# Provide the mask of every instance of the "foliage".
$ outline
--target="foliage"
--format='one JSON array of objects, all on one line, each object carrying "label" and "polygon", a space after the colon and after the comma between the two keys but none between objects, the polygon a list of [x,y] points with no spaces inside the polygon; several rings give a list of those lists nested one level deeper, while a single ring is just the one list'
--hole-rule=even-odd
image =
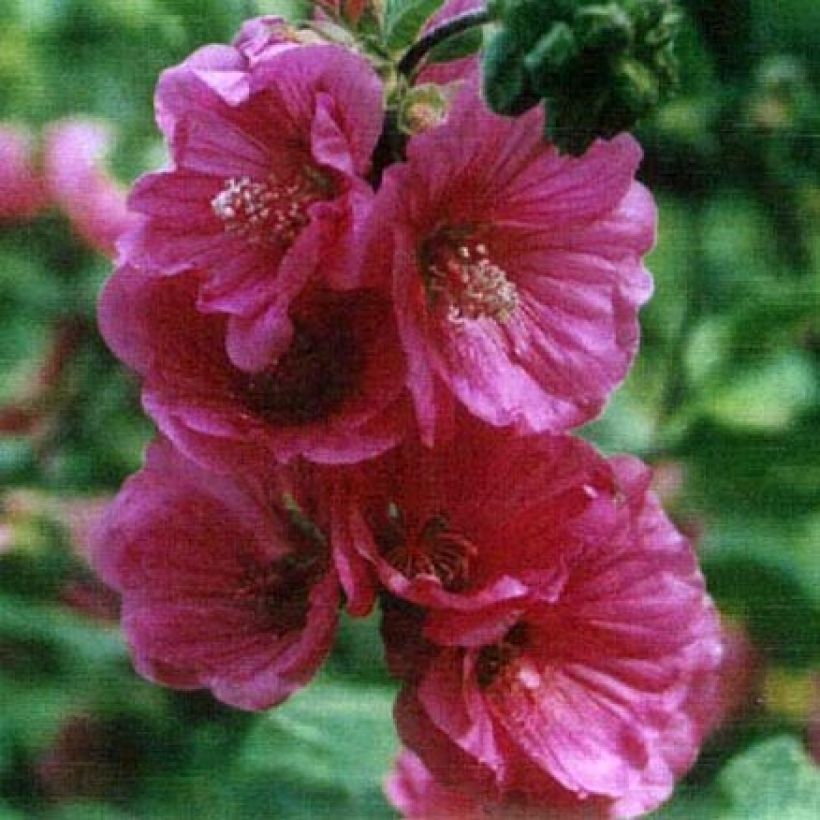
[{"label": "foliage", "polygon": [[[820,799],[816,772],[799,746],[814,707],[809,693],[820,653],[820,309],[820,150],[817,138],[820,13],[812,0],[781,0],[776,14],[765,0],[688,1],[678,46],[679,94],[640,130],[646,153],[643,176],[658,197],[661,220],[658,248],[650,259],[657,293],[642,315],[643,341],[637,367],[604,416],[584,432],[608,451],[629,450],[681,475],[664,497],[680,524],[698,537],[709,584],[720,606],[746,628],[762,657],[759,702],[720,730],[672,804],[657,815],[670,818],[815,817]],[[227,710],[203,695],[170,693],[136,679],[115,626],[73,604],[69,591],[91,583],[67,523],[66,504],[114,492],[125,475],[137,468],[150,431],[139,410],[134,383],[112,361],[93,329],[96,292],[110,265],[72,236],[64,217],[51,210],[29,223],[0,223],[0,409],[20,400],[33,383],[60,327],[69,321],[82,327],[75,353],[48,395],[34,432],[0,436],[0,807],[0,816],[123,817],[390,817],[378,785],[393,755],[392,693],[370,624],[346,623],[325,677],[274,713],[257,717]],[[0,0],[5,25],[0,33],[0,119],[26,124],[35,133],[57,118],[84,113],[111,121],[119,136],[113,167],[124,182],[164,161],[153,124],[152,93],[157,74],[203,43],[228,40],[255,3],[221,0]],[[509,113],[548,97],[556,131],[596,112],[562,111],[555,90],[566,67],[583,75],[574,27],[535,28],[527,16],[522,29],[495,31],[485,58],[491,102]],[[87,714],[130,738],[124,764],[133,776],[89,795],[50,785],[43,766],[68,722]],[[406,48],[439,2],[389,3],[388,41],[394,57]],[[259,11],[293,11],[302,4],[260,1]],[[604,45],[624,57],[607,27]]]}]

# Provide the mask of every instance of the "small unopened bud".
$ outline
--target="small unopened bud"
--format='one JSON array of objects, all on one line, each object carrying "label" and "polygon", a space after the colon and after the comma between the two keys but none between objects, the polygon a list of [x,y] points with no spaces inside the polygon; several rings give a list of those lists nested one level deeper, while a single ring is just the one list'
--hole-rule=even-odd
[{"label": "small unopened bud", "polygon": [[399,113],[399,126],[403,132],[412,135],[425,131],[441,123],[446,116],[448,105],[446,90],[442,87],[432,84],[422,84],[414,87],[408,92],[403,101]]}]

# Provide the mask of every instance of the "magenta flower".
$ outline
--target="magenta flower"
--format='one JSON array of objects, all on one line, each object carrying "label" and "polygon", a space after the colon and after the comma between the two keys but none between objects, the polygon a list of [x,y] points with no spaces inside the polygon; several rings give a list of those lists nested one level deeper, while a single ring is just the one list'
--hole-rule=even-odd
[{"label": "magenta flower", "polygon": [[[281,17],[273,15],[266,15],[247,20],[243,23],[232,44],[234,49],[240,52],[243,59],[239,61],[240,72],[246,68],[252,68],[258,63],[286,47],[298,45],[300,33],[291,26]],[[167,82],[173,75],[183,73],[196,56],[223,49],[227,56],[227,66],[233,66],[236,62],[236,54],[222,46],[210,46],[200,50],[180,66],[165,73],[163,82]],[[183,100],[181,107],[183,113],[187,109]]]},{"label": "magenta flower", "polygon": [[541,560],[543,553],[580,540],[609,537],[619,511],[614,503],[615,480],[608,465],[588,444],[566,436],[511,438],[506,432],[480,423],[461,413],[452,439],[431,449],[413,441],[380,458],[337,473],[333,497],[333,544],[347,560],[348,572],[339,572],[345,587],[347,577],[359,579],[346,590],[351,600],[354,587],[368,600],[365,590],[368,573],[396,597],[429,608],[427,631],[448,634],[455,622],[460,628],[470,622],[478,630],[487,618],[490,630],[496,630],[499,617],[514,618],[533,593],[550,598],[564,579],[559,565]]},{"label": "magenta flower", "polygon": [[12,219],[30,219],[47,205],[47,197],[42,178],[34,166],[31,141],[25,132],[11,125],[0,125],[0,221]]},{"label": "magenta flower", "polygon": [[113,256],[117,239],[135,222],[136,216],[127,212],[125,191],[105,170],[102,163],[110,149],[111,135],[105,124],[83,120],[67,120],[52,124],[47,131],[44,160],[46,181],[53,200],[68,217],[74,229],[83,241],[105,254]]},{"label": "magenta flower", "polygon": [[649,296],[652,281],[640,261],[654,239],[654,208],[649,193],[633,179],[642,152],[629,135],[595,143],[581,159],[563,157],[544,143],[542,113],[535,111],[515,120],[489,114],[471,84],[461,93],[447,122],[410,140],[407,163],[388,168],[373,209],[367,268],[369,277],[392,279],[397,318],[408,361],[409,385],[425,440],[430,444],[457,400],[482,419],[498,426],[512,425],[518,432],[561,431],[591,419],[599,412],[612,389],[623,379],[638,345],[637,309]]},{"label": "magenta flower", "polygon": [[111,507],[96,546],[95,561],[99,573],[122,595],[122,622],[138,670],[151,680],[178,688],[209,688],[218,699],[242,709],[263,709],[279,703],[311,678],[329,651],[337,620],[339,588],[322,535],[299,525],[284,493],[288,493],[305,515],[314,516],[314,503],[304,476],[291,472],[268,472],[265,478],[245,479],[208,472],[187,461],[164,440],[150,447],[145,468],[127,481]]},{"label": "magenta flower", "polygon": [[203,279],[196,271],[171,278],[150,278],[127,266],[113,274],[102,295],[99,311],[100,330],[114,353],[143,377],[143,405],[165,435],[189,457],[213,469],[251,471],[266,468],[272,460],[286,461],[300,454],[316,462],[341,463],[357,461],[383,452],[402,438],[407,424],[403,383],[404,365],[388,301],[372,290],[346,292],[310,291],[293,308],[294,335],[290,344],[278,358],[270,358],[265,369],[251,374],[236,367],[225,353],[226,316],[198,312],[195,301]]},{"label": "magenta flower", "polygon": [[[388,636],[394,657],[404,641],[422,662],[406,682],[395,715],[401,740],[421,758],[444,788],[468,793],[488,805],[516,802],[565,812],[577,809],[608,817],[630,817],[654,809],[670,795],[675,782],[692,763],[705,733],[715,721],[721,631],[689,543],[673,528],[648,489],[649,473],[637,460],[622,457],[609,463],[618,488],[607,499],[614,511],[607,533],[600,515],[581,517],[574,533],[561,535],[560,509],[577,504],[576,495],[556,496],[553,513],[547,516],[523,463],[516,472],[505,464],[492,468],[508,486],[491,498],[475,487],[475,495],[497,505],[510,540],[497,545],[498,564],[529,562],[536,580],[553,574],[552,588],[536,583],[529,597],[485,613],[436,619],[438,612],[430,609],[423,620],[396,619]],[[599,484],[593,492],[606,496]]]},{"label": "magenta flower", "polygon": [[443,786],[435,780],[419,758],[409,750],[403,750],[397,760],[394,770],[385,782],[385,792],[391,804],[401,811],[403,817],[412,820],[478,820],[487,816],[481,809],[479,804],[469,796]]},{"label": "magenta flower", "polygon": [[199,310],[228,314],[228,351],[235,364],[249,371],[260,371],[286,346],[291,329],[288,318],[289,305],[313,277],[335,287],[351,287],[358,277],[359,227],[369,209],[373,191],[363,178],[382,127],[382,84],[365,59],[334,45],[277,45],[275,30],[266,44],[259,19],[240,33],[239,47],[211,46],[199,50],[180,66],[164,73],[157,89],[157,118],[171,146],[174,169],[145,176],[134,187],[128,205],[144,217],[140,226],[122,242],[125,261],[147,271],[167,276],[195,268],[205,273],[198,294]]},{"label": "magenta flower", "polygon": [[[499,799],[482,799],[474,793],[466,793],[444,786],[436,780],[418,756],[406,749],[400,753],[393,770],[385,782],[385,793],[389,801],[408,820],[490,820],[495,817],[510,820],[585,820],[606,816],[606,805],[595,799],[586,800],[583,804],[555,792],[546,811],[543,800],[524,794],[509,794]],[[454,769],[454,778],[459,776]]]}]

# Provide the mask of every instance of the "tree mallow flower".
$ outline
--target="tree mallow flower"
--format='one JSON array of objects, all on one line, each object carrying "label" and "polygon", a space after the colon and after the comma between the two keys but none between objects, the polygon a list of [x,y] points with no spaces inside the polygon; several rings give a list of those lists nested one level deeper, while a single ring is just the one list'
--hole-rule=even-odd
[{"label": "tree mallow flower", "polygon": [[472,86],[467,85],[444,124],[413,137],[409,142],[407,162],[388,167],[374,205],[367,252],[366,276],[392,281],[395,311],[408,362],[408,383],[425,440],[431,444],[456,401],[492,425],[513,427],[516,432],[563,431],[592,419],[625,375],[638,346],[637,309],[650,296],[651,279],[640,261],[654,241],[655,210],[649,193],[633,179],[642,151],[628,134],[596,143],[579,159],[564,157],[543,142],[543,117],[537,110],[515,120],[490,114]]},{"label": "tree mallow flower", "polygon": [[309,680],[328,653],[335,630],[340,593],[326,542],[320,531],[301,525],[300,515],[315,515],[310,494],[298,472],[279,469],[252,478],[220,475],[200,468],[176,452],[166,440],[151,446],[145,467],[125,483],[97,536],[94,559],[99,573],[122,595],[122,623],[138,670],[149,679],[177,688],[208,688],[222,701],[242,709],[260,709],[276,705]]},{"label": "tree mallow flower", "polygon": [[363,58],[338,46],[282,44],[264,48],[245,30],[245,48],[208,46],[162,76],[157,91],[157,118],[170,144],[173,169],[147,175],[137,182],[129,200],[131,209],[143,215],[140,225],[121,243],[125,260],[148,273],[169,276],[195,268],[205,273],[198,295],[198,309],[229,315],[227,347],[235,364],[249,371],[261,371],[286,342],[291,329],[288,312],[291,303],[313,277],[339,288],[351,286],[357,276],[358,228],[369,208],[372,190],[364,179],[382,124],[382,87],[374,71]]}]

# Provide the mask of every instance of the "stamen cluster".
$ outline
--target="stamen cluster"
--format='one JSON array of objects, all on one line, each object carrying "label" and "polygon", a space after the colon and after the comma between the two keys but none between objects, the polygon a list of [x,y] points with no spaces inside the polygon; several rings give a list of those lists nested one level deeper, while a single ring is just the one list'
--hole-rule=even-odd
[{"label": "stamen cluster", "polygon": [[[380,604],[387,664],[402,685],[394,714],[405,752],[388,786],[389,797],[409,816],[474,816],[517,810],[618,817],[642,814],[662,803],[693,760],[711,722],[720,646],[716,616],[690,545],[674,528],[649,490],[649,469],[633,458],[607,459],[569,431],[596,416],[633,361],[638,343],[637,312],[652,290],[642,259],[654,242],[655,214],[651,196],[635,179],[641,148],[626,134],[595,142],[582,157],[566,157],[543,140],[544,112],[535,109],[513,120],[494,115],[482,99],[476,61],[467,59],[417,76],[446,86],[442,113],[404,142],[390,135],[394,102],[385,111],[383,79],[363,54],[313,35],[302,38],[274,17],[248,21],[231,47],[206,47],[162,75],[157,94],[158,120],[171,150],[171,167],[138,180],[128,200],[134,225],[120,242],[118,265],[100,300],[100,326],[111,349],[141,378],[143,405],[160,430],[143,469],[126,483],[109,511],[96,548],[97,570],[122,596],[123,624],[138,671],[165,686],[207,689],[242,710],[271,708],[308,682],[330,652],[340,607],[360,618]],[[460,13],[478,3],[454,0],[440,14]],[[342,17],[357,21],[365,11],[351,3]]]}]

